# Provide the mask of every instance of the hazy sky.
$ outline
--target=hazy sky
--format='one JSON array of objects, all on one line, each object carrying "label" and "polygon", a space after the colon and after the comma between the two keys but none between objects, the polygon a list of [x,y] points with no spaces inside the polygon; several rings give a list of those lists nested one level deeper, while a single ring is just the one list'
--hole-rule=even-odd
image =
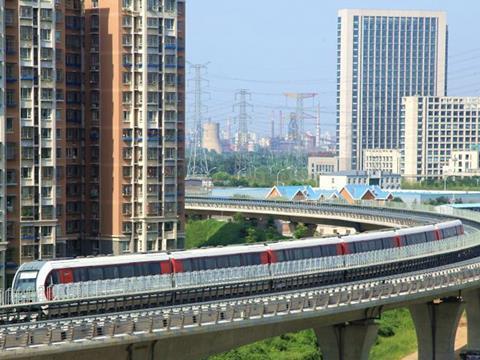
[{"label": "hazy sky", "polygon": [[[316,99],[320,102],[322,130],[334,133],[335,119],[336,55],[336,32],[337,10],[341,8],[391,8],[447,11],[449,30],[448,95],[480,95],[480,2],[473,0],[448,0],[348,1],[298,0],[294,1],[280,0],[187,0],[187,60],[193,63],[209,63],[206,77],[209,81],[210,95],[205,97],[205,104],[209,106],[207,116],[223,125],[228,117],[235,117],[233,110],[234,94],[237,89],[243,88],[251,91],[253,109],[250,113],[249,129],[269,135],[272,111],[282,110],[286,113],[293,110],[294,101],[286,102],[283,92],[318,92]],[[313,129],[314,119],[306,123],[307,128]],[[313,109],[313,102],[306,99],[306,106]],[[193,96],[189,95],[187,101],[191,101]]]}]

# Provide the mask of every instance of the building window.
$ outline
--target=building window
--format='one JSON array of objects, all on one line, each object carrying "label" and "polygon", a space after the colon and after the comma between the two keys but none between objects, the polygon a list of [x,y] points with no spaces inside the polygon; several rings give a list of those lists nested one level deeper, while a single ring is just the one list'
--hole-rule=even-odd
[{"label": "building window", "polygon": [[14,118],[11,117],[7,117],[6,120],[6,132],[10,133],[14,131]]}]

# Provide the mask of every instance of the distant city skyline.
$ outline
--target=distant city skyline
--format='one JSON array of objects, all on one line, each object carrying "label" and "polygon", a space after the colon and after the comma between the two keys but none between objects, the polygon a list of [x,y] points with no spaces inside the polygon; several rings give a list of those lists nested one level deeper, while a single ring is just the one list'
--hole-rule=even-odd
[{"label": "distant city skyline", "polygon": [[[270,135],[272,111],[283,110],[284,119],[296,104],[289,100],[287,108],[283,92],[318,92],[315,104],[320,103],[322,131],[335,135],[336,57],[336,23],[338,10],[344,8],[367,8],[421,10],[438,10],[447,12],[449,30],[448,95],[480,96],[480,47],[471,42],[471,36],[478,32],[478,22],[476,18],[480,5],[473,2],[462,0],[456,2],[425,0],[395,2],[375,1],[348,1],[320,2],[312,0],[301,0],[294,9],[289,1],[271,0],[234,2],[217,0],[189,0],[187,4],[187,30],[189,37],[187,44],[187,60],[193,63],[209,63],[207,77],[210,82],[210,96],[204,101],[208,107],[207,117],[225,127],[227,117],[236,116],[232,110],[235,89],[245,88],[252,92],[253,116],[248,129],[263,135]],[[306,121],[306,130],[315,131],[315,120]],[[306,106],[313,109],[311,101],[307,101]],[[278,117],[275,125],[278,132]],[[236,123],[231,129],[236,129]]]}]

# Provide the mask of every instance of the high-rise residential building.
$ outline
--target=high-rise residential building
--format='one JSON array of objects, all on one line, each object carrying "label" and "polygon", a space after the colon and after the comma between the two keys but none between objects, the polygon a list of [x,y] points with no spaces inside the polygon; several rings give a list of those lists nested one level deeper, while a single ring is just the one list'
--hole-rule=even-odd
[{"label": "high-rise residential building", "polygon": [[184,173],[184,30],[185,2],[174,0],[85,0],[85,48],[88,55],[85,59],[86,79],[85,85],[86,163],[86,242],[87,252],[109,252],[118,253],[169,249],[183,247],[183,230],[182,225],[184,189],[183,183]]},{"label": "high-rise residential building", "polygon": [[6,211],[5,202],[5,180],[6,182],[5,173],[5,104],[5,45],[4,4],[4,0],[0,0],[0,288],[4,288],[5,272],[5,262],[6,242],[5,209]]},{"label": "high-rise residential building", "polygon": [[[52,0],[30,1],[6,0],[4,9],[5,31],[5,78],[6,82],[5,135],[6,233],[10,250],[8,261],[18,264],[40,258],[44,259],[75,254],[80,245],[82,228],[83,210],[82,175],[83,170],[82,139],[83,134],[82,111],[82,73],[81,4],[79,0],[60,2]],[[75,19],[78,27],[69,27],[69,18]],[[79,113],[74,122],[68,118],[71,112]],[[78,135],[75,139],[67,139],[72,132]],[[75,176],[69,173],[75,167]]]},{"label": "high-rise residential building", "polygon": [[361,10],[345,9],[339,11],[337,27],[337,148],[340,170],[361,169],[363,160],[363,149],[401,149],[404,128],[401,122],[401,97],[412,95],[423,95],[442,96],[446,94],[447,40],[446,13],[433,11],[380,10]]},{"label": "high-rise residential building", "polygon": [[85,254],[148,251],[183,247],[184,191],[184,122],[185,4],[183,0],[32,0],[0,0],[0,96],[0,134],[0,253],[3,240],[7,239],[10,249],[7,261],[17,264],[30,260]]},{"label": "high-rise residential building", "polygon": [[[407,97],[403,99],[402,114],[405,120],[404,169],[404,177],[410,181],[419,181],[425,179],[437,179],[443,175],[444,166],[448,165],[454,154],[463,151],[477,148],[480,141],[480,97]],[[461,162],[465,160],[459,158],[455,161],[459,161],[453,166],[463,168]]]}]

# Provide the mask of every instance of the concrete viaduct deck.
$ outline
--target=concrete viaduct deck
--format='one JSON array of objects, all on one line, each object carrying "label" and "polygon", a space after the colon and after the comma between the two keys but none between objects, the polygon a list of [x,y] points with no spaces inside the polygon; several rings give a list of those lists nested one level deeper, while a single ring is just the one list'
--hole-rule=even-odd
[{"label": "concrete viaduct deck", "polygon": [[[377,330],[376,320],[385,310],[406,307],[410,310],[417,330],[419,360],[453,360],[455,334],[461,313],[466,308],[468,319],[468,349],[480,351],[480,260],[475,258],[470,260],[415,273],[408,273],[395,276],[313,289],[196,304],[56,320],[16,325],[12,324],[0,328],[0,359],[58,359],[81,360],[99,356],[102,360],[171,359],[186,360],[203,358],[245,344],[289,332],[313,328],[317,335],[319,345],[325,360],[348,360],[367,359],[371,347],[375,341]],[[480,214],[464,211],[392,204],[359,205],[329,204],[268,203],[230,200],[188,198],[186,206],[188,211],[221,211],[225,213],[270,214],[274,216],[297,216],[312,219],[339,219],[343,221],[362,222],[378,226],[406,226],[439,220],[445,217],[462,219],[473,229],[469,236],[470,245],[480,245],[480,233],[475,229],[480,223]]]}]

